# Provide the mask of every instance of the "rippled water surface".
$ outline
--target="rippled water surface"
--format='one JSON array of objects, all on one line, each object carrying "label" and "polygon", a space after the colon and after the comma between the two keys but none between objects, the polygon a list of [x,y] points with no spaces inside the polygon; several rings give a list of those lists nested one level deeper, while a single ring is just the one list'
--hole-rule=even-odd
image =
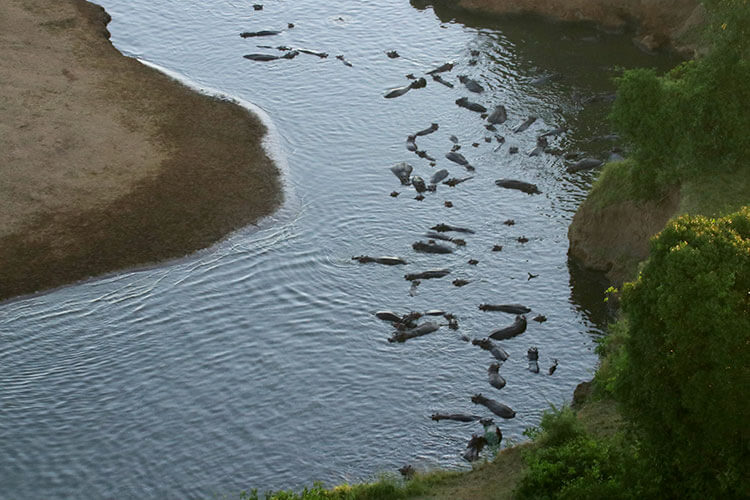
[{"label": "rippled water surface", "polygon": [[[114,44],[123,52],[174,71],[193,84],[255,103],[272,118],[288,188],[286,204],[276,215],[186,259],[150,269],[121,273],[0,305],[0,498],[209,498],[253,487],[264,489],[361,480],[411,462],[418,467],[466,467],[460,455],[478,424],[430,421],[433,411],[490,413],[470,403],[470,395],[480,392],[514,407],[517,417],[500,423],[507,440],[518,442],[548,406],[569,400],[576,384],[591,377],[596,361],[592,343],[600,331],[603,313],[595,308],[602,288],[569,272],[566,230],[595,173],[568,174],[560,155],[528,156],[539,134],[560,125],[569,129],[550,146],[605,158],[613,142],[590,139],[610,132],[603,118],[608,104],[587,99],[611,91],[617,66],[665,66],[669,61],[639,53],[625,37],[605,34],[588,27],[547,24],[520,18],[492,21],[415,8],[404,1],[270,1],[258,12],[245,1],[105,0]],[[485,382],[490,355],[460,338],[479,338],[514,320],[511,315],[478,311],[480,302],[521,302],[549,318],[545,323],[530,322],[526,333],[502,344],[512,355],[500,370],[509,383],[499,392]],[[442,308],[459,316],[460,330],[442,329],[404,344],[389,344],[390,326],[371,315],[376,309],[419,310]],[[459,178],[470,174],[445,158],[456,135],[476,177],[453,188],[443,185],[420,201],[387,170],[395,163],[408,160],[425,179],[443,167]],[[439,221],[476,230],[464,238],[468,243],[448,256],[416,254],[410,246]],[[478,114],[453,104],[462,95],[490,106],[505,104],[510,119],[496,130],[507,142],[499,144]],[[420,76],[450,59],[456,67],[443,75],[455,88],[432,82],[397,99],[383,99],[386,89],[408,84],[405,74]],[[241,56],[256,52],[282,54],[256,45],[285,45],[329,52],[325,60],[305,53],[292,60],[253,62]],[[439,130],[416,141],[438,161],[435,167],[405,149],[406,135],[438,122]],[[403,273],[450,267],[450,277],[422,282],[413,297]],[[402,255],[409,265],[393,267],[353,262],[352,255]],[[497,178],[514,178],[536,183],[543,194],[531,195],[494,186]],[[531,346],[539,347],[542,374],[528,373],[525,352]],[[487,91],[472,95],[456,80],[459,73],[478,79]],[[282,30],[278,36],[242,39],[240,31]],[[515,134],[511,130],[531,114],[540,117],[526,132]],[[560,361],[554,376],[545,374],[554,357]],[[450,283],[458,277],[471,282],[460,289]],[[398,50],[400,58],[386,57],[387,50]],[[540,86],[535,78],[554,75]],[[352,67],[333,57],[343,54]]]}]

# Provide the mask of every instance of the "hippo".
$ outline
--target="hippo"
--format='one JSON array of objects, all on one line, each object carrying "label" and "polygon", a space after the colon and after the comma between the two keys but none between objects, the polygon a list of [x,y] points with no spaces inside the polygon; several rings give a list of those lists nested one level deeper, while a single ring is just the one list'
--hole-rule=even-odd
[{"label": "hippo", "polygon": [[449,88],[454,88],[454,85],[450,82],[447,81],[437,74],[432,74],[431,76],[434,81],[439,83]]},{"label": "hippo", "polygon": [[422,193],[426,191],[427,189],[426,184],[423,178],[419,176],[416,176],[412,177],[411,182],[415,189],[418,193]]},{"label": "hippo", "polygon": [[463,97],[456,100],[455,102],[459,107],[463,107],[472,111],[484,113],[488,110],[482,105],[472,101],[469,101],[467,97]]},{"label": "hippo", "polygon": [[441,223],[429,228],[432,230],[439,232],[459,232],[472,234],[476,232],[472,230],[467,228],[452,226],[445,224]]},{"label": "hippo", "polygon": [[308,49],[299,48],[295,50],[297,50],[302,53],[303,53],[316,56],[323,59],[328,58],[329,54],[325,52]]},{"label": "hippo", "polygon": [[250,60],[259,61],[271,61],[281,59],[281,57],[268,54],[257,54],[247,54],[242,57]]},{"label": "hippo", "polygon": [[407,137],[406,144],[406,150],[414,152],[418,149],[415,141],[416,137],[414,135],[410,135]]},{"label": "hippo", "polygon": [[438,130],[439,126],[437,123],[432,123],[431,126],[423,130],[419,131],[415,133],[415,136],[424,136],[432,133]]},{"label": "hippo", "polygon": [[497,363],[492,363],[488,369],[488,380],[491,385],[497,389],[502,389],[506,385],[506,381],[499,373],[499,369],[500,365]]},{"label": "hippo", "polygon": [[387,92],[384,97],[387,98],[395,98],[401,96],[405,94],[410,90],[412,89],[412,88],[413,87],[410,85],[405,86],[392,89]]},{"label": "hippo", "polygon": [[400,57],[400,55],[397,51],[393,50],[386,52],[386,55],[390,58],[396,58]]},{"label": "hippo", "polygon": [[422,150],[418,150],[414,152],[420,157],[428,160],[432,162],[436,162],[436,159],[430,156],[426,151]]},{"label": "hippo", "polygon": [[480,420],[482,418],[480,416],[464,414],[452,414],[438,413],[434,413],[431,417],[431,419],[436,421],[445,420],[450,420],[462,422],[471,422]]},{"label": "hippo", "polygon": [[523,305],[519,304],[480,304],[479,309],[483,311],[497,311],[509,313],[514,314],[526,314],[532,311],[531,309]]},{"label": "hippo", "polygon": [[453,249],[449,247],[442,245],[434,243],[426,243],[419,241],[412,244],[413,249],[418,252],[426,253],[445,254],[452,253]]},{"label": "hippo", "polygon": [[536,347],[532,347],[527,351],[528,365],[528,369],[533,373],[539,373],[538,356],[539,358],[538,350]]},{"label": "hippo", "polygon": [[434,75],[438,73],[446,72],[452,70],[453,66],[453,62],[448,62],[434,69],[427,72],[425,73],[429,75]]},{"label": "hippo", "polygon": [[415,89],[427,87],[427,83],[425,78],[421,77],[413,81],[410,85],[410,87]]},{"label": "hippo", "polygon": [[522,315],[518,315],[514,321],[514,323],[509,326],[492,331],[488,336],[493,339],[498,340],[506,340],[521,334],[526,331],[527,324],[526,317]]},{"label": "hippo", "polygon": [[434,173],[430,180],[431,185],[432,184],[437,184],[446,178],[449,174],[449,173],[446,169],[442,169]]},{"label": "hippo", "polygon": [[487,443],[487,439],[483,436],[479,436],[474,434],[470,440],[465,451],[462,456],[467,461],[471,462],[475,461],[479,459],[479,455],[482,450]]},{"label": "hippo", "polygon": [[535,184],[529,183],[527,182],[509,179],[499,179],[495,181],[497,186],[502,187],[508,189],[514,189],[522,191],[528,194],[541,194],[541,192]]},{"label": "hippo", "polygon": [[488,339],[473,339],[471,344],[476,345],[485,350],[489,351],[494,357],[500,361],[504,361],[508,359],[509,355],[502,347],[498,346],[493,343]]},{"label": "hippo", "polygon": [[445,157],[451,161],[460,165],[465,166],[469,164],[468,160],[462,155],[459,153],[452,151],[448,153],[446,153]]},{"label": "hippo", "polygon": [[524,131],[530,127],[537,119],[537,117],[535,116],[530,116],[522,123],[517,127],[514,130],[515,133],[519,133]]},{"label": "hippo", "polygon": [[345,59],[343,55],[337,55],[336,58],[337,59],[343,62],[346,66],[351,67],[353,66],[352,63]]},{"label": "hippo", "polygon": [[413,171],[413,167],[405,162],[401,162],[389,168],[399,179],[402,185],[409,185],[411,172]]},{"label": "hippo", "polygon": [[409,273],[404,276],[406,280],[411,281],[424,279],[428,279],[441,278],[451,273],[451,271],[447,269],[439,269],[435,270],[430,270],[422,272],[416,273]]},{"label": "hippo", "polygon": [[557,358],[553,359],[553,364],[549,367],[548,372],[549,375],[551,375],[556,371],[558,364],[559,364]]},{"label": "hippo", "polygon": [[263,31],[251,32],[244,32],[240,33],[241,38],[259,37],[268,36],[272,36],[277,35],[281,33],[281,31],[271,30],[261,30]]},{"label": "hippo", "polygon": [[539,314],[532,319],[537,322],[542,323],[548,320],[547,319],[545,315]]},{"label": "hippo", "polygon": [[592,158],[584,158],[571,165],[566,168],[566,172],[570,173],[574,173],[579,171],[592,169],[600,166],[604,163],[601,160]]},{"label": "hippo", "polygon": [[467,77],[463,75],[459,75],[458,78],[460,82],[464,84],[469,91],[476,93],[483,93],[484,89],[477,81]]},{"label": "hippo", "polygon": [[465,279],[455,279],[452,283],[453,285],[457,287],[461,287],[466,285],[470,283],[470,281]]},{"label": "hippo", "polygon": [[472,402],[476,404],[480,404],[486,407],[491,411],[502,418],[510,419],[515,417],[515,412],[508,406],[497,401],[487,398],[480,394],[478,394],[471,397]]},{"label": "hippo", "polygon": [[495,423],[493,419],[485,417],[479,420],[484,429],[484,435],[487,440],[488,445],[496,447],[500,445],[503,437],[501,431]]},{"label": "hippo", "polygon": [[423,336],[438,330],[439,328],[439,324],[435,322],[427,322],[408,330],[394,332],[394,334],[387,340],[390,342],[404,342],[409,339]]},{"label": "hippo", "polygon": [[372,257],[363,255],[361,256],[352,257],[352,260],[356,260],[362,263],[377,263],[385,265],[404,265],[408,263],[405,260],[399,257],[383,256],[385,257]]},{"label": "hippo", "polygon": [[374,314],[377,318],[385,321],[394,322],[399,322],[402,320],[402,316],[399,315],[392,311],[384,310],[386,311],[376,311]]},{"label": "hippo", "polygon": [[453,187],[461,183],[474,178],[474,176],[467,176],[469,177],[461,178],[452,178],[442,183],[444,184]]}]

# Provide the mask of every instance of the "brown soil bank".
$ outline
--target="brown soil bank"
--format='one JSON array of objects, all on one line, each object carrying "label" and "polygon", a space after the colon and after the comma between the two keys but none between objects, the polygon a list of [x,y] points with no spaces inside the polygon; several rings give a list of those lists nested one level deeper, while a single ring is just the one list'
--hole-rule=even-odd
[{"label": "brown soil bank", "polygon": [[591,21],[607,29],[619,31],[628,28],[635,28],[638,33],[637,42],[649,50],[670,46],[688,55],[692,55],[698,48],[695,29],[705,23],[705,12],[698,0],[433,0],[427,3],[450,5],[471,11],[484,12],[494,14],[517,14],[530,13],[564,21]]},{"label": "brown soil bank", "polygon": [[616,285],[635,278],[638,264],[648,257],[650,238],[660,232],[666,224],[678,211],[680,200],[679,189],[657,201],[645,201],[621,200],[599,208],[589,199],[585,200],[578,209],[569,228],[569,256],[583,264],[586,268],[605,272],[608,279]]},{"label": "brown soil bank", "polygon": [[162,74],[120,54],[109,42],[106,26],[110,18],[102,8],[81,0],[3,0],[0,4],[0,174],[0,299],[60,285],[101,273],[177,257],[205,247],[278,208],[282,197],[279,172],[259,143],[266,132],[262,123],[245,109],[230,102],[200,95]]}]

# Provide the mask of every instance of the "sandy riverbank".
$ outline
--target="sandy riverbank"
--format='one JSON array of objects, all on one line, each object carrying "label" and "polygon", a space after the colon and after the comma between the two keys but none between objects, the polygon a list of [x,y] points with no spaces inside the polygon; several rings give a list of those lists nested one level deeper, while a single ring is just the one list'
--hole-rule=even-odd
[{"label": "sandy riverbank", "polygon": [[0,170],[0,299],[45,289],[114,270],[179,257],[212,244],[227,234],[274,211],[282,200],[280,173],[260,145],[265,125],[238,105],[198,94],[162,74],[120,54],[110,43],[106,25],[110,17],[99,7],[80,0],[6,0],[0,3]]}]

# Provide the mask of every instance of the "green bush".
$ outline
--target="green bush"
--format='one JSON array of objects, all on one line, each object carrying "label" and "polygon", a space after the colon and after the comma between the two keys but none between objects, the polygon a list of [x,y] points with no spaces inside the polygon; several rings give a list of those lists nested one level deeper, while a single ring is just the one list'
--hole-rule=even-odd
[{"label": "green bush", "polygon": [[634,485],[626,481],[628,471],[632,469],[635,459],[633,448],[625,445],[621,438],[595,438],[587,434],[571,409],[565,408],[558,410],[554,408],[544,414],[539,427],[530,429],[527,434],[534,438],[534,446],[523,455],[528,467],[515,492],[516,499],[624,499],[637,497]]},{"label": "green bush", "polygon": [[637,280],[624,286],[621,303],[629,321],[629,334],[625,346],[624,360],[615,379],[615,393],[625,416],[643,436],[642,451],[650,463],[661,494],[671,497],[694,498],[733,497],[750,492],[747,475],[750,458],[750,401],[747,391],[750,386],[750,208],[745,207],[741,211],[718,220],[684,216],[669,224],[651,243],[651,253]]},{"label": "green bush", "polygon": [[648,69],[636,69],[625,72],[617,81],[618,90],[611,114],[613,123],[633,149],[632,154],[635,164],[630,166],[631,183],[639,197],[654,198],[666,191],[672,185],[677,185],[705,172],[732,171],[745,162],[750,152],[750,87],[750,68],[748,27],[750,23],[750,4],[745,0],[711,0],[704,2],[711,15],[708,34],[712,47],[709,53],[700,59],[682,64],[663,77]]}]

